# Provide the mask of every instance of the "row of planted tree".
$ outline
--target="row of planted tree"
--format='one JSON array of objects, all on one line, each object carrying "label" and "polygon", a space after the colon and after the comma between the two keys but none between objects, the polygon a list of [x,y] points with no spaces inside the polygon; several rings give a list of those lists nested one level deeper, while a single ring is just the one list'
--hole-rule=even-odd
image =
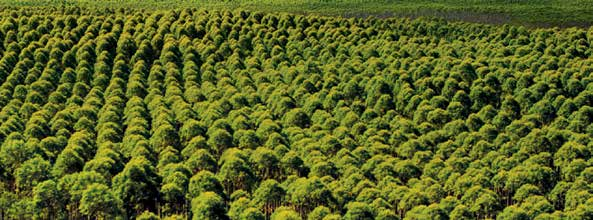
[{"label": "row of planted tree", "polygon": [[210,11],[191,9],[172,11],[146,11],[69,8],[4,8],[0,13],[0,219],[159,219],[487,219],[583,219],[593,217],[593,59],[593,29],[527,29],[511,26],[492,26],[431,20],[335,18],[235,11]]}]

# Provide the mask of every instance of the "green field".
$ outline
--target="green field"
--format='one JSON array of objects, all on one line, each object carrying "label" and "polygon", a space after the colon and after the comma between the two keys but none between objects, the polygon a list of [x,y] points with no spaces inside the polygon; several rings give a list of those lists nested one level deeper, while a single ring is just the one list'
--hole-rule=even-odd
[{"label": "green field", "polygon": [[454,20],[500,24],[508,23],[533,27],[551,27],[555,26],[566,27],[576,26],[585,27],[593,25],[593,0],[413,0],[371,0],[367,1],[359,0],[300,0],[296,1],[284,0],[233,0],[229,1],[207,0],[148,0],[144,1],[132,0],[117,1],[103,0],[65,0],[61,1],[47,0],[0,0],[0,4],[7,6],[56,6],[63,5],[89,7],[138,8],[151,10],[158,9],[175,9],[193,7],[212,9],[238,9],[271,12],[283,12],[351,17],[364,17],[368,16],[383,17],[401,16],[406,17],[415,17],[424,16],[439,17]]}]

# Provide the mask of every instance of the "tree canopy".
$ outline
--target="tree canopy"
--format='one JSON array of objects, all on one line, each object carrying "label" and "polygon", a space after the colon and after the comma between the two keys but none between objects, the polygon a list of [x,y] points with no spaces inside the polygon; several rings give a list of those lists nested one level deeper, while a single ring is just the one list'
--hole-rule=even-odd
[{"label": "tree canopy", "polygon": [[71,7],[4,7],[0,14],[0,219],[385,219],[593,219],[593,29],[531,29],[509,25],[494,26],[429,19],[334,17],[226,10],[186,9],[154,11]]}]

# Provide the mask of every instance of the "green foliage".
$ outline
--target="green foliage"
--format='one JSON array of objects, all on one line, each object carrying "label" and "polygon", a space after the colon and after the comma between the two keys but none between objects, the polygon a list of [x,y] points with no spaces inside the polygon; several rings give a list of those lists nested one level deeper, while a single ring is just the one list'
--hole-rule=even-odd
[{"label": "green foliage", "polygon": [[218,195],[212,192],[204,192],[199,195],[192,200],[192,211],[193,215],[192,219],[198,220],[199,219],[207,219],[220,220],[229,219],[226,215],[226,207],[222,198]]},{"label": "green foliage", "polygon": [[367,204],[359,202],[355,202],[348,204],[348,210],[344,217],[344,219],[352,220],[357,219],[365,220],[368,219],[373,219],[374,217],[372,208]]},{"label": "green foliage", "polygon": [[62,199],[55,182],[51,180],[46,181],[42,182],[35,187],[33,191],[33,198],[32,203],[35,208],[35,210],[45,214],[44,218],[45,217],[56,215],[60,215],[58,212],[62,211],[61,206]]},{"label": "green foliage", "polygon": [[26,161],[15,171],[15,183],[17,190],[17,192],[21,192],[25,193],[31,190],[39,183],[51,178],[50,171],[50,162],[46,161],[39,157],[34,158]]},{"label": "green foliage", "polygon": [[302,219],[297,212],[292,209],[288,207],[284,207],[284,206],[276,209],[274,213],[272,214],[270,219],[273,220],[300,220]]},{"label": "green foliage", "polygon": [[188,195],[190,199],[196,198],[198,196],[202,193],[207,192],[213,192],[219,195],[224,195],[223,187],[219,181],[212,172],[206,171],[200,171],[191,178],[189,184],[189,190]]},{"label": "green foliage", "polygon": [[[0,10],[0,153],[0,219],[402,219],[588,219],[593,211],[593,154],[592,31],[583,29],[528,29],[511,25],[495,26],[448,22],[437,19],[358,18],[355,14],[342,18],[235,10],[205,10],[212,1],[198,9],[182,7],[176,10],[139,10],[123,7],[131,1],[118,1],[118,7],[6,7]],[[349,2],[323,1],[312,4],[321,7]],[[220,6],[240,5],[248,1],[219,2]],[[371,14],[378,1],[363,2]],[[469,7],[483,2],[466,0],[461,2]],[[157,3],[151,0],[137,3],[139,7]],[[526,1],[521,7],[535,6]]]},{"label": "green foliage", "polygon": [[109,188],[105,185],[94,183],[96,184],[89,185],[82,194],[82,198],[80,204],[80,210],[82,214],[90,216],[104,217],[105,218],[119,214],[121,203]]},{"label": "green foliage", "polygon": [[149,211],[145,211],[141,213],[136,219],[141,220],[159,220],[160,218],[155,214]]}]

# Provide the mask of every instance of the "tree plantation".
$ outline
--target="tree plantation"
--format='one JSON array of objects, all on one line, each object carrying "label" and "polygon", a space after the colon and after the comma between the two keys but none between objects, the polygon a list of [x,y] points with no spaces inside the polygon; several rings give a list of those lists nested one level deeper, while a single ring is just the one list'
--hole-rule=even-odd
[{"label": "tree plantation", "polygon": [[489,219],[593,219],[593,29],[530,29],[514,26],[495,26],[430,19],[407,19],[343,18],[221,10],[188,9],[176,10],[88,9],[76,7],[34,7],[0,9],[0,219],[221,219],[244,220]]}]

